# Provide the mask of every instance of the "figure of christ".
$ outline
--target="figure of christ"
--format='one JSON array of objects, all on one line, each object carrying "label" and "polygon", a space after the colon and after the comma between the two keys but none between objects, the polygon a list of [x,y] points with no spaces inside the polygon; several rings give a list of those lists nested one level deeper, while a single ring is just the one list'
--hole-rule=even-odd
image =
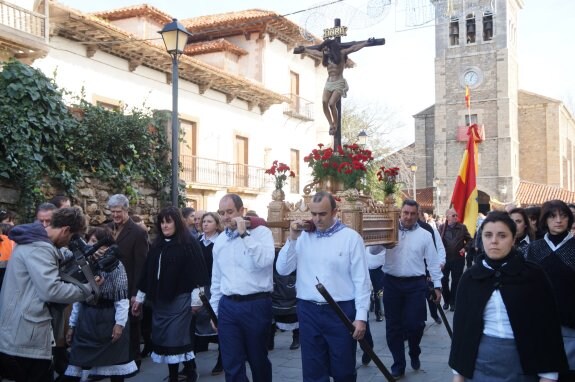
[{"label": "figure of christ", "polygon": [[316,50],[305,47],[300,47],[298,53],[303,51],[314,57],[322,57],[322,65],[327,68],[328,76],[324,89],[322,99],[323,110],[330,127],[329,132],[330,135],[335,135],[338,125],[339,110],[337,108],[337,104],[343,96],[345,98],[349,89],[347,82],[344,78],[343,75],[348,55],[372,44],[373,39],[357,43],[342,49],[336,40],[329,39],[323,41]]}]

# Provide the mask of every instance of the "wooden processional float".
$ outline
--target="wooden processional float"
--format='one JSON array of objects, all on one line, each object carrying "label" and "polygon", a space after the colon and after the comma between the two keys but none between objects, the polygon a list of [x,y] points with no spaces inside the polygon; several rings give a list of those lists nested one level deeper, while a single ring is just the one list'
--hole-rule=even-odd
[{"label": "wooden processional float", "polygon": [[[335,196],[338,209],[338,218],[349,227],[357,231],[363,238],[365,245],[381,245],[396,244],[398,239],[398,226],[400,210],[393,204],[386,204],[373,200],[370,196],[360,195],[356,189],[342,190],[325,189]],[[267,226],[271,229],[273,235],[275,248],[280,248],[284,245],[288,237],[291,224],[297,220],[311,220],[311,214],[309,210],[309,205],[313,196],[312,189],[317,184],[313,183],[304,187],[304,194],[301,200],[296,203],[287,202],[282,198],[274,197],[268,206]],[[293,228],[307,230],[311,227],[294,227]]]}]

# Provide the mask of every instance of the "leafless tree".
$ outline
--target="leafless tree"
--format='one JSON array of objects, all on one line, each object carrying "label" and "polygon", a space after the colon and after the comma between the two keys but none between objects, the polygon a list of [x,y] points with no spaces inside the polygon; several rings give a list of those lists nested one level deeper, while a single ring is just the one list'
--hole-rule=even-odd
[{"label": "leafless tree", "polygon": [[413,183],[413,177],[410,170],[410,165],[413,161],[414,148],[413,144],[407,147],[398,147],[394,138],[399,130],[409,128],[399,118],[396,112],[387,106],[378,104],[368,104],[363,107],[348,101],[344,105],[342,117],[342,142],[357,143],[359,133],[364,130],[368,137],[367,148],[371,150],[375,159],[370,169],[366,180],[368,188],[376,199],[382,199],[383,195],[379,190],[376,173],[381,166],[390,167],[399,167],[399,179],[405,189],[411,189]]}]

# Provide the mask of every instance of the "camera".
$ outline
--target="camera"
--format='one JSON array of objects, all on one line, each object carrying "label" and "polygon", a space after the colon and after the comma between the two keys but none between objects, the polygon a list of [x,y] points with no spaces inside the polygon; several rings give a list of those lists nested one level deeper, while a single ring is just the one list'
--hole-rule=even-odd
[{"label": "camera", "polygon": [[[61,272],[65,273],[70,276],[83,283],[87,283],[88,279],[86,273],[83,269],[86,265],[89,266],[92,275],[96,275],[99,271],[108,273],[113,271],[119,266],[119,256],[118,246],[110,240],[101,240],[92,246],[85,243],[80,236],[74,236],[67,247],[73,254],[71,258],[61,264],[60,268]],[[96,252],[103,246],[109,246],[101,257],[95,256]]]}]

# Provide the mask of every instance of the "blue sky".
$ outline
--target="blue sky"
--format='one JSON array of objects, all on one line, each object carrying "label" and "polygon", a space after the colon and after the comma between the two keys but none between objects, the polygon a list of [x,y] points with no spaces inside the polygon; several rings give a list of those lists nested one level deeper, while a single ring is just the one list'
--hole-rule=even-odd
[{"label": "blue sky", "polygon": [[[407,126],[402,135],[403,139],[413,139],[413,121],[411,116],[434,103],[434,30],[431,26],[414,29],[401,28],[394,8],[390,7],[386,17],[379,23],[363,29],[354,28],[348,36],[352,41],[374,37],[386,37],[386,45],[363,50],[354,54],[353,59],[359,66],[345,73],[351,88],[349,99],[356,103],[387,106],[396,111]],[[564,101],[571,106],[575,106],[575,77],[572,73],[574,63],[571,39],[575,34],[575,0],[525,0],[524,9],[520,12],[518,30],[520,73],[519,82],[520,88]],[[181,19],[210,14],[255,8],[272,10],[280,14],[286,14],[309,8],[319,3],[308,0],[198,0],[192,1],[138,0],[58,0],[62,3],[85,12],[112,9],[146,2],[175,17]],[[344,0],[343,9],[365,5],[368,0]],[[290,17],[294,22],[301,24],[305,21],[304,12]],[[341,15],[344,26],[346,15]]]}]

